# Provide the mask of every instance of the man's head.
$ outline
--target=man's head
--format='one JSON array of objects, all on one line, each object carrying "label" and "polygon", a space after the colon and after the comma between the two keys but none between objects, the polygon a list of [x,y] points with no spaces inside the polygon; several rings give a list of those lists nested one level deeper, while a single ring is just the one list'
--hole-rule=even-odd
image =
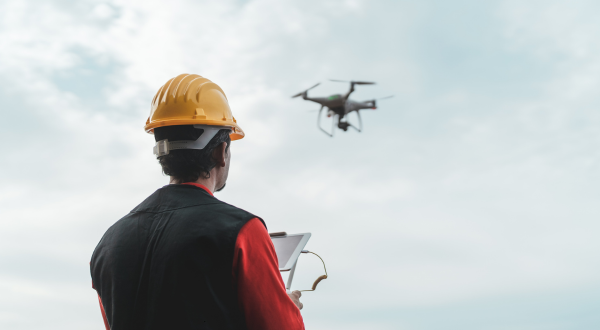
[{"label": "man's head", "polygon": [[[195,182],[201,179],[211,179],[215,181],[215,190],[219,191],[223,189],[227,179],[231,157],[229,145],[231,141],[230,137],[231,129],[227,128],[219,131],[203,149],[183,149],[171,150],[168,154],[158,157],[159,162],[162,168],[164,174],[171,176],[171,183],[176,183]],[[196,141],[204,131],[203,129],[198,129],[191,125],[179,125],[173,126],[158,127],[154,129],[155,140],[160,141],[166,139],[171,142],[174,141]]]}]

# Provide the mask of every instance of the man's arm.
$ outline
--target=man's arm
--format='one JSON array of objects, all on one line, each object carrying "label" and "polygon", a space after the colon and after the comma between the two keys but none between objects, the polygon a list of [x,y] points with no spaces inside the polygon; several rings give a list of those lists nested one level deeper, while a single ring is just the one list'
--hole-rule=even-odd
[{"label": "man's arm", "polygon": [[100,306],[101,312],[105,326],[106,330],[110,330],[110,328],[107,319],[105,311],[103,306],[102,301],[99,295],[98,294],[98,298]]},{"label": "man's arm", "polygon": [[[254,218],[244,225],[237,236],[233,265],[233,273],[234,283],[237,287],[240,307],[245,316],[247,326],[249,330],[304,330],[304,324],[299,309],[287,293],[279,271],[277,258],[273,244],[267,231],[263,224],[258,218]],[[299,292],[293,294],[299,298]]]},{"label": "man's arm", "polygon": [[[103,306],[101,298],[99,294],[98,295],[98,299],[101,312],[101,316],[102,315],[106,330],[110,330],[110,327],[108,323],[104,307]],[[93,281],[92,283],[92,287],[95,291],[95,287]],[[91,262],[90,263],[91,265]]]}]

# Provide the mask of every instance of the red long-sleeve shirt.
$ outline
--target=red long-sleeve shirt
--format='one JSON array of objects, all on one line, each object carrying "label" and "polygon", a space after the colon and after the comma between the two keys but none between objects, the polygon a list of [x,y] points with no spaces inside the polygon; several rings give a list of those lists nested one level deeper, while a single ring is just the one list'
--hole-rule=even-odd
[{"label": "red long-sleeve shirt", "polygon": [[[266,228],[258,218],[254,218],[246,223],[238,234],[235,247],[232,273],[234,285],[237,289],[240,308],[244,314],[248,330],[304,330],[303,320],[299,310],[288,295],[278,269],[278,262],[274,247]],[[110,330],[100,296],[99,299],[101,311],[106,329]],[[184,183],[202,188],[211,194],[210,190],[201,184],[193,183]]]}]

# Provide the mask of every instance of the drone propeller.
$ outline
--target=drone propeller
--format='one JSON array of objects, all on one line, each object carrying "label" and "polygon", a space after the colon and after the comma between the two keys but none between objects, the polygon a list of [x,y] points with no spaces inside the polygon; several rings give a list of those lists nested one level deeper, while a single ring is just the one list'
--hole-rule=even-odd
[{"label": "drone propeller", "polygon": [[394,97],[394,95],[389,95],[391,96],[388,96],[380,98],[367,100],[363,101],[364,102],[373,102],[381,100],[388,99]]},{"label": "drone propeller", "polygon": [[319,83],[318,83],[313,86],[291,97],[293,98],[298,97],[310,90],[318,86],[319,85],[321,84]]},{"label": "drone propeller", "polygon": [[368,85],[375,84],[375,82],[356,81],[352,81],[338,80],[330,79],[330,81],[337,82],[347,82],[352,83],[358,85]]},{"label": "drone propeller", "polygon": [[388,96],[376,99],[374,100],[379,100],[388,99],[394,97],[394,95],[389,95],[391,96]]}]

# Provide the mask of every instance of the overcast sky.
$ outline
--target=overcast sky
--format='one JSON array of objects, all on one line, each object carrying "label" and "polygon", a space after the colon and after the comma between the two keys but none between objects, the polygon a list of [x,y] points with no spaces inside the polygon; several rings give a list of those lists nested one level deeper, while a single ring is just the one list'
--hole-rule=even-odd
[{"label": "overcast sky", "polygon": [[[315,0],[127,1],[0,1],[0,323],[1,329],[101,329],[103,325],[87,266],[93,250],[107,228],[167,181],[151,152],[155,140],[143,130],[153,95],[167,80],[181,73],[197,73],[221,85],[247,138],[235,143],[228,187],[216,197],[263,217],[271,231],[313,232],[307,248],[323,256],[330,275],[315,291],[303,294],[306,329],[497,330],[595,329],[600,327],[600,221],[600,150],[600,35],[599,4],[594,1],[319,1]],[[327,79],[373,80],[377,85],[359,86],[353,96],[357,101],[394,94],[394,98],[379,102],[379,109],[363,111],[364,133],[338,131],[331,139],[316,128],[316,104],[289,97],[321,81],[308,95],[321,96],[347,91],[348,86]],[[301,255],[293,287],[307,289],[323,270],[316,256]]]}]

